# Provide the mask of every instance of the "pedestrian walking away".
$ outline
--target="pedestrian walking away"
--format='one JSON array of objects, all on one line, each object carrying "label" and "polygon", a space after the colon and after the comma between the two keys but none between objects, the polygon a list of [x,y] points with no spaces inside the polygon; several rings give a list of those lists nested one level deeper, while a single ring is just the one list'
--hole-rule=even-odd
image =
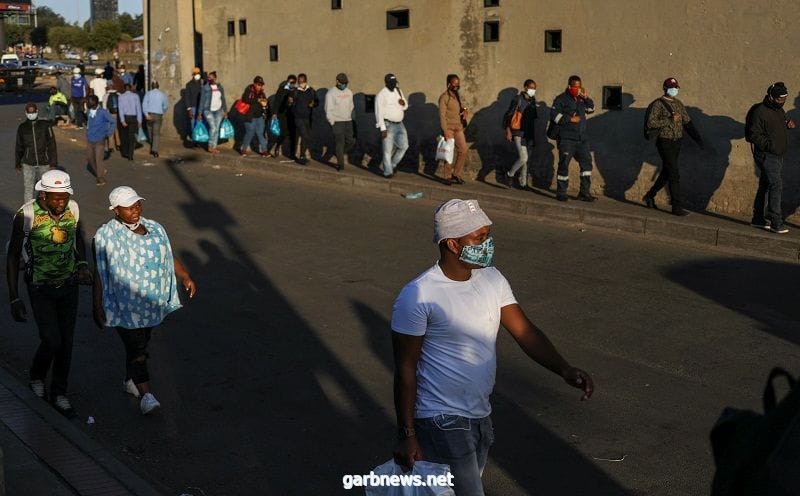
[{"label": "pedestrian walking away", "polygon": [[397,167],[409,147],[408,136],[403,120],[408,104],[400,90],[398,81],[395,75],[390,73],[384,76],[385,87],[380,90],[375,99],[375,105],[376,127],[380,129],[383,149],[383,171],[384,177],[389,178],[393,177]]},{"label": "pedestrian walking away", "polygon": [[150,141],[150,155],[158,159],[159,154],[160,134],[164,116],[169,107],[168,99],[165,93],[159,89],[159,83],[156,81],[151,81],[150,89],[144,96],[142,106],[149,137]]},{"label": "pedestrian walking away", "polygon": [[119,97],[119,112],[118,116],[120,137],[121,141],[121,155],[130,161],[134,160],[134,151],[136,147],[138,132],[142,122],[142,109],[140,100],[138,96],[132,89],[131,84],[125,84],[124,91]]},{"label": "pedestrian walking away", "polygon": [[[535,97],[537,85],[532,79],[526,79],[523,84],[523,89],[511,103],[509,108],[504,117],[504,124],[507,140],[513,142],[517,150],[518,156],[517,160],[503,176],[505,185],[509,187],[513,185],[520,189],[526,189],[528,185],[528,162],[533,153],[533,149],[535,145],[535,121],[538,116]],[[519,177],[514,185],[514,178],[519,171]]]},{"label": "pedestrian walking away", "polygon": [[527,355],[574,387],[582,390],[582,400],[590,399],[595,388],[589,374],[570,365],[559,353],[544,333],[530,321],[515,298],[508,281],[491,263],[495,249],[491,231],[491,222],[476,200],[453,199],[439,206],[434,215],[434,242],[439,246],[440,258],[435,265],[418,276],[404,287],[395,301],[391,321],[394,356],[394,394],[399,440],[394,452],[395,461],[407,470],[420,460],[449,465],[453,476],[455,494],[459,496],[483,496],[484,492],[481,478],[494,437],[489,398],[494,386],[496,373],[496,344],[499,327],[503,326]]},{"label": "pedestrian walking away", "polygon": [[[316,90],[308,84],[307,74],[302,73],[297,76],[298,85],[294,95],[294,102],[291,109],[297,136],[299,148],[299,153],[295,161],[300,165],[306,165],[308,162],[307,152],[310,152],[312,128],[312,121],[314,109],[319,105]],[[294,146],[292,151],[295,152]]]},{"label": "pedestrian walking away", "polygon": [[662,162],[661,172],[653,185],[643,199],[645,205],[649,208],[656,208],[655,196],[664,186],[668,184],[673,214],[679,216],[689,215],[687,211],[682,208],[682,200],[680,192],[680,175],[678,158],[684,131],[692,137],[700,147],[704,147],[703,141],[693,122],[688,114],[684,105],[677,97],[680,87],[676,78],[670,77],[664,81],[662,87],[664,94],[649,105],[646,114],[646,124],[647,132],[656,135],[656,147]]},{"label": "pedestrian walking away", "polygon": [[104,164],[104,150],[108,138],[113,135],[116,125],[116,121],[107,110],[100,107],[98,99],[96,95],[90,95],[87,100],[88,108],[88,120],[86,137],[87,139],[87,155],[88,167],[91,173],[95,176],[97,186],[101,186],[106,184],[106,179],[107,171]]},{"label": "pedestrian walking away", "polygon": [[750,144],[755,163],[759,173],[759,184],[754,203],[751,224],[755,227],[769,230],[777,234],[786,234],[789,230],[785,227],[782,209],[782,171],[785,155],[788,149],[788,129],[796,129],[796,121],[787,118],[783,108],[789,93],[783,82],[775,82],[769,87],[763,100],[750,108],[746,116],[745,137]]},{"label": "pedestrian walking away", "polygon": [[134,75],[126,70],[125,65],[120,65],[119,70],[119,76],[123,84],[129,84],[132,88],[134,84]]},{"label": "pedestrian walking away", "polygon": [[34,198],[34,186],[48,170],[55,168],[58,163],[56,139],[50,122],[39,119],[38,108],[35,103],[28,103],[25,107],[26,120],[19,125],[17,129],[15,148],[15,171],[23,174],[24,188],[23,197],[25,203]]},{"label": "pedestrian walking away", "polygon": [[259,154],[263,156],[269,156],[269,148],[267,140],[265,136],[265,120],[267,119],[269,110],[267,97],[263,91],[264,85],[264,79],[260,76],[255,76],[253,83],[245,88],[240,101],[247,106],[247,110],[242,116],[245,128],[245,134],[240,147],[240,156],[248,156],[247,150],[252,145],[253,137],[257,138],[259,145]]},{"label": "pedestrian walking away", "polygon": [[[30,388],[36,396],[49,400],[58,411],[67,416],[74,416],[74,411],[67,396],[68,380],[71,364],[73,341],[79,298],[78,284],[92,284],[92,276],[86,261],[78,204],[70,198],[73,193],[69,175],[61,170],[49,170],[34,187],[41,193],[38,199],[25,203],[14,216],[6,263],[6,273],[12,318],[17,322],[27,322],[27,309],[19,293],[20,258],[24,257],[24,274],[31,310],[39,331],[40,343],[30,368]],[[46,388],[46,378],[52,365],[51,385]]]},{"label": "pedestrian walking away", "polygon": [[353,123],[354,104],[352,91],[348,88],[349,80],[345,73],[339,73],[336,77],[336,85],[327,91],[325,101],[325,108],[326,118],[332,127],[334,136],[337,161],[337,170],[342,171],[345,164],[344,154],[349,152],[355,142]]},{"label": "pedestrian walking away", "polygon": [[464,133],[469,115],[469,109],[463,106],[460,95],[460,77],[455,74],[449,74],[446,79],[447,89],[439,98],[438,103],[440,123],[444,139],[454,139],[456,156],[453,164],[445,163],[444,168],[444,183],[448,185],[453,184],[464,184],[463,175],[468,147]]},{"label": "pedestrian walking away", "polygon": [[208,73],[207,83],[202,87],[199,106],[200,112],[207,124],[209,136],[208,147],[208,152],[214,154],[219,153],[217,147],[220,127],[223,119],[227,117],[227,107],[223,85],[217,82],[217,73],[213,71]]},{"label": "pedestrian walking away", "polygon": [[190,299],[196,295],[196,285],[182,263],[175,256],[164,228],[158,222],[142,217],[142,203],[144,199],[128,186],[119,186],[109,194],[110,210],[114,211],[114,218],[101,226],[94,235],[93,250],[95,265],[93,295],[93,318],[98,328],[113,327],[121,338],[126,351],[126,374],[122,384],[122,390],[140,399],[140,411],[147,416],[161,405],[151,391],[147,361],[149,357],[148,346],[153,329],[164,321],[166,316],[181,307],[178,280]]},{"label": "pedestrian walking away", "polygon": [[[107,89],[103,103],[103,107],[108,110],[111,116],[117,121],[119,117],[119,94],[115,85],[114,80],[108,80]],[[104,160],[108,159],[113,151],[114,150],[121,150],[121,141],[119,127],[115,127],[113,135],[113,148],[111,145],[111,138],[105,139],[105,147]],[[115,75],[116,81],[122,82]],[[124,91],[124,83],[121,90]]]},{"label": "pedestrian walking away", "polygon": [[560,201],[568,201],[567,193],[569,182],[569,165],[573,157],[578,161],[580,172],[580,190],[577,198],[582,201],[591,202],[597,200],[591,193],[592,160],[589,149],[587,127],[587,115],[594,112],[594,102],[588,95],[579,76],[573,75],[568,78],[568,86],[562,94],[555,98],[551,111],[550,119],[558,131],[557,142],[559,157],[557,172],[557,190],[556,199]]},{"label": "pedestrian walking away", "polygon": [[73,108],[74,116],[74,124],[81,130],[85,124],[85,99],[88,95],[89,87],[87,80],[82,74],[81,70],[77,67],[73,69],[73,75],[70,81],[70,101]]},{"label": "pedestrian walking away", "polygon": [[186,142],[192,146],[197,146],[192,140],[192,131],[196,121],[199,118],[198,109],[202,87],[201,76],[201,71],[199,67],[193,67],[191,79],[185,85],[183,96],[184,104],[187,110],[188,124],[185,130]]}]

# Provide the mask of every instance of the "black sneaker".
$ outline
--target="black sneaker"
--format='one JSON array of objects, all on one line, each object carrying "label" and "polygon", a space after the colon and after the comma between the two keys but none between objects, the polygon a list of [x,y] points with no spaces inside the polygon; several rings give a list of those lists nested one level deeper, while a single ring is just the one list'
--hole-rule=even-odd
[{"label": "black sneaker", "polygon": [[782,225],[780,226],[771,226],[767,229],[771,232],[777,234],[785,234],[789,232],[789,231],[790,230]]},{"label": "black sneaker", "polygon": [[643,203],[644,201],[646,207],[652,209],[657,209],[657,207],[654,198],[650,196],[646,195],[643,198]]},{"label": "black sneaker", "polygon": [[299,165],[304,166],[308,164],[308,160],[305,158],[299,158],[294,161]]},{"label": "black sneaker", "polygon": [[556,196],[556,200],[562,202],[567,202],[569,198],[568,197],[566,194],[557,194]]},{"label": "black sneaker", "polygon": [[750,225],[753,227],[766,230],[769,230],[771,226],[770,222],[765,220],[759,221],[753,220]]},{"label": "black sneaker", "polygon": [[672,214],[676,216],[683,217],[687,216],[691,213],[681,208],[676,208],[678,209],[673,208],[672,213]]},{"label": "black sneaker", "polygon": [[29,382],[29,387],[36,396],[40,398],[44,398],[46,393],[45,390],[45,385],[43,381],[39,380],[33,380]]},{"label": "black sneaker", "polygon": [[597,200],[597,198],[589,193],[580,193],[577,197],[578,200],[586,202],[593,202]]},{"label": "black sneaker", "polygon": [[502,185],[508,188],[511,188],[513,183],[513,176],[508,176],[508,174],[504,172],[500,174],[500,177],[498,182]]}]

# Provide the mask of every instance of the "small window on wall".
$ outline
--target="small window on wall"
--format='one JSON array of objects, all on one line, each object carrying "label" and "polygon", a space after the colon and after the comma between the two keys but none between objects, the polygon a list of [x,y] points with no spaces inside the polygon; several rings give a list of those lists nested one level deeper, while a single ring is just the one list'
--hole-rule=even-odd
[{"label": "small window on wall", "polygon": [[410,10],[399,10],[397,11],[387,11],[386,24],[387,29],[402,29],[410,27]]},{"label": "small window on wall", "polygon": [[488,21],[484,23],[484,42],[499,42],[499,21]]},{"label": "small window on wall", "polygon": [[278,45],[270,45],[269,48],[269,60],[272,61],[277,61],[279,60],[279,56]]},{"label": "small window on wall", "polygon": [[484,7],[498,7],[500,2],[498,1],[500,0],[484,0]]},{"label": "small window on wall", "polygon": [[602,95],[602,109],[621,110],[622,108],[622,86],[603,86]]},{"label": "small window on wall", "polygon": [[247,20],[245,19],[240,19],[239,22],[239,34],[242,35],[246,35],[247,33]]},{"label": "small window on wall", "polygon": [[235,21],[231,20],[229,20],[227,24],[227,33],[229,37],[235,36]]},{"label": "small window on wall", "polygon": [[332,0],[331,3],[331,9],[333,10],[337,10],[342,9],[342,0]]},{"label": "small window on wall", "polygon": [[546,30],[545,33],[545,52],[562,52],[562,30]]}]

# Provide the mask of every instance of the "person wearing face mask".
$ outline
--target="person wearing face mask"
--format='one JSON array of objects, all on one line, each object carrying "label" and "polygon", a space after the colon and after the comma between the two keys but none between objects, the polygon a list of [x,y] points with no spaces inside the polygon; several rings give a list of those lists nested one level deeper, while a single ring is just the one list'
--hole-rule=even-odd
[{"label": "person wearing face mask", "polygon": [[89,86],[85,77],[81,73],[77,66],[73,71],[73,76],[70,82],[70,100],[74,113],[74,122],[78,129],[82,129],[85,123],[85,100],[88,95],[89,90]]},{"label": "person wearing face mask", "polygon": [[50,122],[39,119],[37,104],[28,102],[25,107],[26,120],[18,126],[16,137],[15,154],[15,171],[23,174],[24,182],[24,201],[28,201],[34,198],[34,186],[44,173],[57,166],[57,149],[55,137]]},{"label": "person wearing face mask", "polygon": [[[506,126],[506,139],[514,143],[518,152],[518,159],[503,176],[505,185],[511,188],[516,172],[521,172],[515,186],[519,189],[527,189],[528,167],[528,160],[532,154],[535,143],[535,121],[538,117],[535,98],[536,84],[532,79],[527,79],[523,85],[523,89],[517,97],[512,101],[504,119]],[[514,116],[518,113],[520,117],[517,121]]]},{"label": "person wearing face mask", "polygon": [[563,378],[567,384],[582,390],[582,401],[592,397],[594,387],[589,373],[570,365],[559,353],[543,332],[530,321],[515,298],[508,281],[491,263],[495,249],[491,231],[491,221],[475,200],[452,199],[439,206],[434,215],[434,241],[438,246],[440,257],[437,263],[410,282],[402,289],[394,304],[391,321],[394,356],[394,393],[399,441],[394,450],[394,461],[408,470],[418,460],[448,464],[453,475],[454,489],[456,495],[483,495],[482,475],[494,437],[489,398],[494,386],[496,371],[496,344],[500,325],[507,330],[526,354],[539,364]]},{"label": "person wearing face mask", "polygon": [[107,139],[114,134],[116,126],[116,119],[105,109],[99,106],[99,100],[96,95],[90,95],[87,100],[88,110],[88,120],[86,137],[87,139],[87,157],[89,170],[95,176],[97,186],[101,186],[106,184],[106,169],[103,163]]},{"label": "person wearing face mask", "polygon": [[445,139],[454,139],[456,156],[454,164],[445,163],[443,183],[447,185],[456,184],[465,184],[462,177],[464,169],[468,147],[464,132],[469,114],[468,109],[462,105],[460,97],[460,78],[454,74],[449,74],[446,79],[447,89],[439,98],[438,104],[441,130]]},{"label": "person wearing face mask", "polygon": [[583,88],[581,79],[576,74],[568,78],[568,86],[564,92],[555,99],[551,109],[550,119],[554,125],[558,126],[558,133],[557,143],[559,154],[559,159],[557,173],[557,189],[556,200],[561,201],[568,201],[567,193],[569,181],[569,165],[573,157],[578,161],[580,170],[580,191],[577,199],[588,202],[596,201],[596,197],[591,194],[592,159],[589,151],[586,116],[594,112],[594,103]]},{"label": "person wearing face mask", "polygon": [[124,84],[130,84],[133,88],[134,82],[134,75],[126,70],[125,65],[121,65],[119,69],[119,76],[123,83]]},{"label": "person wearing face mask", "polygon": [[314,110],[319,104],[316,90],[308,84],[307,75],[302,73],[297,76],[298,86],[294,95],[294,100],[291,110],[296,130],[299,147],[299,154],[296,160],[296,164],[303,165],[308,164],[307,153],[310,149],[312,118]]},{"label": "person wearing face mask", "polygon": [[383,172],[385,178],[392,178],[399,163],[409,147],[407,132],[403,122],[405,112],[408,108],[408,104],[400,90],[396,76],[392,74],[386,74],[384,78],[385,86],[377,95],[375,99],[375,108],[376,126],[381,133],[383,152]]},{"label": "person wearing face mask", "polygon": [[293,144],[295,140],[294,120],[290,110],[293,106],[295,90],[296,90],[297,78],[294,74],[290,74],[285,81],[280,83],[272,101],[271,110],[273,119],[278,119],[281,131],[280,135],[276,136],[270,134],[270,153],[272,157],[277,157],[280,153],[289,158],[294,159],[294,149]]},{"label": "person wearing face mask", "polygon": [[788,146],[788,129],[796,129],[796,121],[787,118],[783,108],[789,93],[783,82],[775,82],[768,89],[763,101],[752,106],[747,113],[745,127],[745,138],[750,144],[756,166],[759,171],[759,184],[754,203],[751,225],[758,228],[765,229],[777,234],[784,234],[789,231],[784,225],[781,202],[782,194],[782,170]]},{"label": "person wearing face mask", "polygon": [[682,208],[682,201],[680,191],[680,178],[678,158],[684,131],[692,137],[702,149],[704,145],[703,141],[686,110],[685,106],[677,97],[680,87],[678,82],[673,76],[664,81],[662,87],[665,94],[656,100],[648,106],[646,128],[657,134],[656,145],[662,164],[661,172],[653,185],[643,199],[645,205],[649,208],[656,208],[655,196],[665,185],[669,186],[673,214],[679,216],[689,215],[687,211]]},{"label": "person wearing face mask", "polygon": [[214,154],[220,153],[216,148],[219,135],[220,126],[224,118],[227,118],[227,108],[224,87],[217,80],[217,73],[213,71],[208,74],[207,84],[202,87],[199,108],[201,114],[205,120],[207,125],[209,135],[208,148],[208,152]]},{"label": "person wearing face mask", "polygon": [[329,89],[325,99],[325,108],[326,118],[332,127],[335,140],[337,163],[337,171],[342,171],[344,167],[344,154],[349,151],[355,143],[353,120],[354,105],[352,92],[348,87],[349,80],[346,74],[341,73],[336,76],[336,86]]},{"label": "person wearing face mask", "polygon": [[186,144],[193,147],[197,145],[192,140],[192,131],[196,121],[199,117],[197,110],[199,103],[202,88],[201,75],[201,71],[199,67],[193,67],[191,79],[185,85],[183,97],[183,103],[187,110],[188,124],[184,134]]}]

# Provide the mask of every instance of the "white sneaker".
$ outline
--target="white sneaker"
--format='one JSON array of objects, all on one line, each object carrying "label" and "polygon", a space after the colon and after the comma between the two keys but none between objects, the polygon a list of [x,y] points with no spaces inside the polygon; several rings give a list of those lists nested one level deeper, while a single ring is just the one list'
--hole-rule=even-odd
[{"label": "white sneaker", "polygon": [[72,406],[67,397],[63,395],[57,395],[53,402],[53,406],[61,413],[67,417],[70,418],[74,417],[74,411]]},{"label": "white sneaker", "polygon": [[43,381],[39,380],[34,380],[29,383],[29,387],[36,396],[40,398],[44,398],[45,394],[45,385]]},{"label": "white sneaker", "polygon": [[128,379],[125,381],[123,381],[123,390],[129,394],[137,398],[141,396],[139,392],[138,389],[132,380],[133,379]]},{"label": "white sneaker", "polygon": [[154,410],[160,408],[161,405],[151,393],[145,393],[142,397],[140,403],[140,408],[143,414],[146,415],[150,413]]}]

